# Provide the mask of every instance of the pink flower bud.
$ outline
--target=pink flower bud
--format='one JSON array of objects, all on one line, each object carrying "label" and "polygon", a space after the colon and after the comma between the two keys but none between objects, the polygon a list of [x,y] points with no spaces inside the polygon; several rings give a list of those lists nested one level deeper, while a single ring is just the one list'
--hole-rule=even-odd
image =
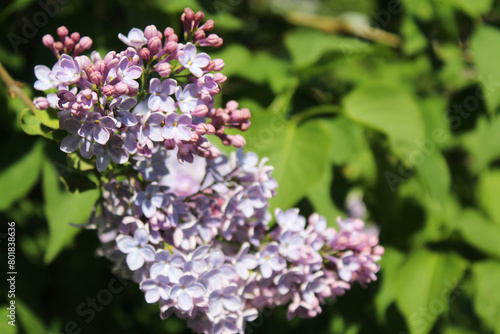
[{"label": "pink flower bud", "polygon": [[178,43],[176,42],[170,41],[166,44],[165,49],[165,50],[167,53],[171,53],[177,50],[178,46]]},{"label": "pink flower bud", "polygon": [[175,34],[171,35],[170,35],[168,39],[169,42],[173,42],[178,43],[178,36]]},{"label": "pink flower bud", "polygon": [[213,135],[217,132],[216,131],[215,127],[211,124],[206,124],[207,128],[207,134],[212,135]]},{"label": "pink flower bud", "polygon": [[101,73],[105,70],[106,66],[105,62],[102,60],[97,61],[94,65],[94,69],[97,71],[101,72]]},{"label": "pink flower bud", "polygon": [[164,34],[165,38],[168,38],[175,33],[173,29],[171,27],[167,27],[164,31]]},{"label": "pink flower bud", "polygon": [[213,30],[214,26],[214,20],[210,19],[208,20],[199,28],[205,31],[209,31]]},{"label": "pink flower bud", "polygon": [[215,83],[219,84],[225,82],[227,79],[227,77],[221,73],[215,73],[213,79]]},{"label": "pink flower bud", "polygon": [[116,53],[115,51],[111,51],[107,53],[103,60],[104,61],[107,66],[108,64],[111,60],[115,59]]},{"label": "pink flower bud", "polygon": [[226,102],[226,109],[230,110],[228,111],[233,111],[237,110],[239,105],[238,102],[237,102],[233,100]]},{"label": "pink flower bud", "polygon": [[63,51],[64,47],[63,43],[58,41],[59,42],[55,42],[53,45],[55,50],[59,51],[59,52]]},{"label": "pink flower bud", "polygon": [[90,80],[92,83],[97,85],[101,83],[102,79],[102,74],[98,71],[93,71],[90,75]]},{"label": "pink flower bud", "polygon": [[87,50],[91,48],[93,43],[92,39],[90,37],[86,36],[85,36],[80,39],[79,44],[84,48],[82,49]]},{"label": "pink flower bud", "polygon": [[221,59],[213,59],[214,67],[214,71],[221,71],[224,67],[225,65],[223,60]]},{"label": "pink flower bud", "polygon": [[205,38],[205,32],[202,30],[197,30],[194,35],[194,37],[196,40],[200,40]]},{"label": "pink flower bud", "polygon": [[202,21],[204,17],[204,13],[202,11],[198,11],[195,15],[194,20],[197,22],[201,22],[201,19]]},{"label": "pink flower bud", "polygon": [[67,50],[72,50],[75,45],[75,41],[74,41],[70,38],[69,37],[65,37],[64,41],[64,45]]},{"label": "pink flower bud", "polygon": [[156,54],[162,47],[162,43],[160,39],[156,36],[155,36],[148,41],[148,47],[151,51],[152,53]]},{"label": "pink flower bud", "polygon": [[148,40],[154,37],[158,37],[157,31],[158,33],[158,31],[155,25],[150,25],[145,28],[144,35]]},{"label": "pink flower bud", "polygon": [[251,122],[249,121],[248,121],[241,123],[238,127],[238,129],[242,131],[246,131],[251,125]]},{"label": "pink flower bud", "polygon": [[199,137],[199,135],[195,132],[191,132],[191,138],[190,142],[194,144],[198,141]]},{"label": "pink flower bud", "polygon": [[80,34],[77,32],[75,32],[71,34],[71,38],[76,44],[80,39]]},{"label": "pink flower bud", "polygon": [[184,11],[185,16],[185,20],[190,21],[191,21],[195,18],[195,14],[194,11],[189,8],[185,8]]},{"label": "pink flower bud", "polygon": [[236,135],[235,135],[230,138],[231,142],[232,145],[237,148],[243,147],[246,143],[246,142],[243,136],[242,136],[238,134]]},{"label": "pink flower bud", "polygon": [[44,110],[48,108],[50,105],[49,101],[44,97],[38,97],[33,101],[34,107],[40,110]]},{"label": "pink flower bud", "polygon": [[106,96],[110,96],[114,94],[115,90],[114,86],[110,85],[105,85],[107,86],[102,87],[102,91]]},{"label": "pink flower bud", "polygon": [[167,77],[170,75],[171,71],[171,67],[169,63],[161,63],[157,65],[157,72],[159,73],[161,77]]},{"label": "pink flower bud", "polygon": [[44,45],[45,46],[50,48],[52,47],[54,43],[54,38],[49,34],[45,34],[47,35],[43,36],[42,41]]},{"label": "pink flower bud", "polygon": [[173,139],[166,139],[164,142],[164,147],[168,150],[173,150],[176,146],[175,140]]},{"label": "pink flower bud", "polygon": [[149,49],[147,48],[142,48],[139,53],[140,57],[147,62],[149,62],[151,59],[151,53]]},{"label": "pink flower bud", "polygon": [[194,110],[191,114],[197,117],[204,117],[206,116],[208,112],[208,108],[206,105],[202,104],[198,105],[197,105]]},{"label": "pink flower bud", "polygon": [[68,37],[69,32],[67,28],[64,26],[62,26],[57,29],[57,33],[61,40],[62,41],[64,40],[67,35]]},{"label": "pink flower bud", "polygon": [[123,82],[119,82],[114,86],[115,88],[115,93],[119,95],[122,95],[127,94],[128,90],[128,85]]},{"label": "pink flower bud", "polygon": [[196,133],[200,136],[202,136],[206,134],[208,130],[207,124],[203,123],[201,123],[196,126]]},{"label": "pink flower bud", "polygon": [[219,149],[217,147],[213,146],[212,145],[209,149],[209,156],[206,158],[212,160],[217,158],[220,154],[221,153]]}]

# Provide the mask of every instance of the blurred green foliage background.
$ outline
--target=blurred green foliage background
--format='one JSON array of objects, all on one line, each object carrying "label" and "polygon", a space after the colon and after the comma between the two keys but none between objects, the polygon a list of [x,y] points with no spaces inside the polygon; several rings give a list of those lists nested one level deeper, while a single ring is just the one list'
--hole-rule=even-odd
[{"label": "blurred green foliage background", "polygon": [[[246,132],[247,148],[269,158],[281,188],[271,206],[285,209],[297,204],[305,215],[317,210],[335,226],[335,216],[345,216],[345,200],[353,190],[362,193],[369,212],[368,221],[379,227],[381,244],[386,248],[378,281],[365,288],[357,286],[336,302],[329,302],[316,319],[287,321],[285,307],[270,311],[248,326],[248,333],[443,333],[447,334],[500,333],[500,115],[500,0],[465,0],[253,0],[148,0],[144,1],[82,0],[4,0],[0,6],[0,61],[14,78],[25,84],[25,91],[32,97],[33,67],[38,64],[53,65],[53,56],[41,43],[42,36],[64,25],[94,39],[94,47],[103,52],[124,49],[116,34],[153,24],[162,29],[168,25],[181,32],[179,17],[184,7],[202,10],[217,23],[215,30],[226,42],[219,50],[207,50],[211,56],[224,58],[228,80],[222,87],[224,101],[235,99],[252,111],[252,127]],[[56,143],[40,136],[29,136],[21,131],[21,114],[25,107],[19,99],[10,99],[6,85],[0,84],[0,215],[1,233],[7,232],[6,222],[15,220],[17,237],[16,328],[7,325],[5,272],[2,268],[0,333],[186,333],[184,323],[178,319],[160,320],[157,306],[147,304],[135,283],[119,283],[110,271],[110,263],[94,253],[99,243],[94,232],[72,228],[67,222],[85,223],[98,192],[94,190],[73,194],[63,187],[57,176],[71,175],[66,159]],[[92,310],[88,301],[102,296],[113,286],[112,298]],[[6,238],[1,234],[0,249],[6,254]],[[77,313],[78,308],[88,311],[84,317]],[[6,269],[6,255],[2,255],[0,261]],[[40,24],[29,30],[26,22]]]}]

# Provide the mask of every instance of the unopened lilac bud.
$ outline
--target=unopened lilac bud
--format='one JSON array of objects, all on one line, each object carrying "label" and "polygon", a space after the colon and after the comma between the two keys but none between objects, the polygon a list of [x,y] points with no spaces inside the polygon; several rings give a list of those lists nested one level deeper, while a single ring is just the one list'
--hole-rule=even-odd
[{"label": "unopened lilac bud", "polygon": [[104,93],[107,96],[113,95],[115,91],[115,90],[114,86],[110,85],[107,85],[102,88],[103,95]]},{"label": "unopened lilac bud", "polygon": [[191,132],[191,138],[190,142],[192,143],[196,143],[198,141],[199,137],[199,135],[195,132]]},{"label": "unopened lilac bud", "polygon": [[226,109],[230,110],[228,111],[233,111],[237,110],[239,106],[238,102],[234,101],[236,100],[231,100],[226,103]]},{"label": "unopened lilac bud", "polygon": [[75,32],[71,34],[70,38],[76,43],[79,41],[81,36],[80,35],[78,32]]},{"label": "unopened lilac bud", "polygon": [[195,16],[195,14],[193,10],[189,8],[185,8],[184,11],[185,16],[185,20],[191,21],[194,20]]},{"label": "unopened lilac bud", "polygon": [[227,79],[227,77],[221,73],[215,73],[213,79],[214,82],[218,84],[225,82]]},{"label": "unopened lilac bud", "polygon": [[208,65],[203,68],[205,71],[210,72],[214,70],[215,64],[211,59],[208,64]]},{"label": "unopened lilac bud", "polygon": [[208,108],[206,105],[202,104],[198,105],[197,105],[194,110],[191,114],[194,116],[199,117],[204,117],[206,116],[208,112]]},{"label": "unopened lilac bud", "polygon": [[176,146],[175,140],[173,139],[166,139],[164,142],[164,147],[168,150],[173,150]]},{"label": "unopened lilac bud", "polygon": [[90,37],[86,36],[85,36],[80,39],[79,43],[82,47],[84,50],[88,50],[92,47],[93,41]]},{"label": "unopened lilac bud", "polygon": [[75,41],[74,41],[70,38],[69,37],[65,37],[64,41],[64,45],[67,50],[72,50],[75,45]]},{"label": "unopened lilac bud", "polygon": [[63,51],[64,47],[63,43],[58,41],[59,42],[55,42],[53,45],[55,50],[59,51],[59,52]]},{"label": "unopened lilac bud", "polygon": [[87,56],[80,56],[76,59],[78,59],[78,61],[84,69],[89,67],[92,66],[92,62],[91,61]]},{"label": "unopened lilac bud", "polygon": [[119,82],[114,86],[115,88],[115,93],[119,95],[122,95],[127,94],[128,90],[128,85],[123,82]]},{"label": "unopened lilac bud", "polygon": [[52,47],[54,43],[54,38],[49,34],[45,34],[47,35],[43,36],[42,41],[44,45],[45,46],[50,48]]},{"label": "unopened lilac bud", "polygon": [[207,158],[211,160],[215,159],[220,155],[220,151],[217,147],[213,146],[212,145],[209,149],[209,156]]},{"label": "unopened lilac bud", "polygon": [[149,62],[151,59],[151,53],[149,49],[147,48],[142,48],[139,53],[140,57],[147,62]]},{"label": "unopened lilac bud", "polygon": [[50,105],[49,101],[44,97],[38,97],[33,101],[34,107],[40,110],[44,110],[48,108]]},{"label": "unopened lilac bud", "polygon": [[202,136],[206,134],[208,130],[207,124],[203,123],[201,123],[196,126],[196,133],[200,136]]},{"label": "unopened lilac bud", "polygon": [[385,250],[383,246],[378,245],[378,246],[375,247],[372,252],[374,256],[375,255],[382,256],[385,252]]},{"label": "unopened lilac bud", "polygon": [[57,29],[57,34],[60,38],[62,42],[64,40],[67,35],[68,37],[69,32],[67,28],[64,26],[62,26]]},{"label": "unopened lilac bud", "polygon": [[148,47],[152,52],[153,53],[157,53],[162,47],[162,43],[160,39],[156,36],[155,36],[148,41]]},{"label": "unopened lilac bud", "polygon": [[138,89],[139,91],[138,87],[128,87],[128,90],[126,94],[129,96],[136,96],[138,93]]},{"label": "unopened lilac bud", "polygon": [[213,30],[214,26],[214,20],[210,19],[208,20],[199,28],[202,29],[205,31],[209,31]]},{"label": "unopened lilac bud", "polygon": [[172,35],[175,33],[173,29],[171,27],[167,27],[164,31],[164,35],[166,39],[167,37],[167,39]]},{"label": "unopened lilac bud", "polygon": [[178,43],[176,42],[170,41],[166,44],[165,49],[165,50],[167,53],[171,53],[176,51],[178,47]]},{"label": "unopened lilac bud", "polygon": [[238,129],[242,131],[246,131],[251,125],[251,123],[248,119],[248,121],[241,123],[238,127]]},{"label": "unopened lilac bud", "polygon": [[246,142],[243,136],[242,136],[238,134],[236,135],[235,135],[230,138],[231,142],[232,145],[237,148],[243,147],[246,143]]},{"label": "unopened lilac bud", "polygon": [[207,128],[207,134],[212,135],[216,133],[216,131],[215,127],[211,124],[206,124]]},{"label": "unopened lilac bud", "polygon": [[197,30],[194,35],[194,37],[196,40],[200,40],[205,38],[205,32],[202,30]]},{"label": "unopened lilac bud", "polygon": [[223,126],[219,126],[221,127],[216,128],[216,135],[224,135],[225,129],[225,127]]},{"label": "unopened lilac bud", "polygon": [[105,71],[106,66],[105,62],[102,60],[97,60],[99,61],[95,62],[94,67],[95,70],[101,72],[101,73]]},{"label": "unopened lilac bud", "polygon": [[170,36],[169,35],[168,42],[173,42],[178,43],[178,36],[176,34],[174,34]]},{"label": "unopened lilac bud", "polygon": [[212,60],[214,64],[214,70],[218,72],[219,71],[221,71],[224,67],[225,65],[223,60],[221,59],[214,59]]},{"label": "unopened lilac bud", "polygon": [[98,71],[93,71],[90,75],[90,80],[92,83],[97,85],[101,83],[102,79],[102,74]]},{"label": "unopened lilac bud", "polygon": [[157,71],[160,75],[162,77],[167,77],[170,75],[171,71],[171,67],[169,63],[160,63],[157,67]]},{"label": "unopened lilac bud", "polygon": [[154,37],[158,37],[157,31],[158,33],[158,31],[155,25],[150,25],[145,28],[144,35],[148,40]]},{"label": "unopened lilac bud", "polygon": [[194,20],[198,22],[201,22],[202,21],[204,17],[204,13],[202,11],[198,11],[195,15]]},{"label": "unopened lilac bud", "polygon": [[111,51],[107,53],[103,60],[104,61],[106,65],[112,60],[115,59],[116,53],[115,51]]}]

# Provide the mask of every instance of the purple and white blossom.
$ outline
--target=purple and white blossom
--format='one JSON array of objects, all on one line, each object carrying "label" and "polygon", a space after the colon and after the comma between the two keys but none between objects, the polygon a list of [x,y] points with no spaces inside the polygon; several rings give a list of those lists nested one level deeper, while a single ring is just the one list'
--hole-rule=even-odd
[{"label": "purple and white blossom", "polygon": [[136,230],[133,238],[129,236],[125,235],[120,236],[117,240],[116,244],[120,251],[127,254],[126,260],[128,267],[132,270],[136,270],[142,267],[146,260],[149,262],[154,260],[155,254],[154,248],[148,244],[149,238],[149,234],[147,230],[142,228]]},{"label": "purple and white blossom", "polygon": [[177,86],[177,82],[172,79],[167,79],[162,82],[157,78],[153,78],[150,82],[150,87],[149,91],[151,95],[148,100],[148,106],[151,111],[156,111],[160,110],[166,112],[173,112],[175,109],[175,103],[172,97],[170,97],[175,91]]},{"label": "purple and white blossom", "polygon": [[183,50],[182,54],[179,57],[179,61],[184,67],[189,69],[191,73],[197,77],[203,76],[203,70],[201,69],[208,65],[210,61],[210,56],[205,53],[196,53],[197,51],[195,45],[191,43],[187,43]]},{"label": "purple and white blossom", "polygon": [[140,48],[141,47],[147,43],[147,39],[145,38],[144,33],[143,31],[137,28],[132,28],[129,32],[127,36],[122,35],[124,34],[119,33],[118,36],[120,40],[124,43],[128,45],[136,48]]}]

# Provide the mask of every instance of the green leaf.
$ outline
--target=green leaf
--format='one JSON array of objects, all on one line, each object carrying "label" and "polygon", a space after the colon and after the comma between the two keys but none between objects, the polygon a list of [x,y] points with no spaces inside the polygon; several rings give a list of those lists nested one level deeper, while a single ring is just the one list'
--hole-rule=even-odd
[{"label": "green leaf", "polygon": [[500,82],[500,67],[497,63],[498,56],[500,55],[500,31],[495,28],[483,25],[475,30],[470,42],[470,49],[472,53],[474,63],[476,67],[478,77],[489,112],[492,115],[500,104],[499,84]]},{"label": "green leaf", "polygon": [[498,285],[498,279],[500,276],[500,262],[496,261],[486,261],[475,264],[472,268],[473,278],[476,292],[474,295],[474,306],[475,310],[481,319],[486,323],[488,327],[492,328],[496,333],[500,333],[500,292],[496,288]]},{"label": "green leaf", "polygon": [[500,227],[489,221],[482,215],[476,211],[468,209],[463,211],[460,215],[458,215],[455,224],[457,229],[468,243],[480,250],[490,255],[500,258]]},{"label": "green leaf", "polygon": [[500,117],[496,117],[489,122],[487,121],[485,117],[480,117],[474,130],[464,134],[462,138],[463,144],[470,154],[472,158],[472,169],[475,173],[479,173],[489,166],[489,164],[500,157],[500,145],[496,144],[500,142]]},{"label": "green leaf", "polygon": [[46,161],[43,167],[43,191],[45,202],[44,209],[49,225],[49,236],[44,261],[49,264],[59,253],[64,248],[70,244],[76,235],[81,229],[70,225],[70,223],[78,224],[82,224],[88,221],[95,203],[99,197],[99,190],[91,190],[79,193],[72,193],[60,188],[60,184],[56,170],[53,165]]},{"label": "green leaf", "polygon": [[317,30],[301,29],[294,29],[285,39],[285,44],[291,56],[294,65],[298,68],[302,68],[315,64],[326,52],[335,52],[342,53],[346,58],[354,54],[366,52],[370,48],[369,44],[357,38],[353,38],[323,33]]},{"label": "green leaf", "polygon": [[323,178],[308,194],[308,198],[314,208],[314,211],[321,215],[325,217],[329,226],[333,226],[337,227],[336,220],[339,216],[345,217],[345,214],[339,209],[335,205],[332,198],[331,193],[331,189],[333,178],[333,172],[324,173]]},{"label": "green leaf", "polygon": [[402,48],[406,55],[413,55],[418,53],[422,51],[427,47],[428,43],[426,38],[420,30],[413,17],[408,15],[406,15],[403,20],[401,30],[402,35],[404,36],[404,40]]},{"label": "green leaf", "polygon": [[396,301],[406,320],[410,333],[415,334],[425,334],[429,332],[440,315],[448,309],[450,302],[457,297],[453,295],[453,291],[462,278],[467,265],[467,262],[460,257],[452,253],[436,253],[422,249],[410,255],[410,258],[406,261],[397,274],[396,287]]},{"label": "green leaf", "polygon": [[498,200],[500,197],[500,170],[492,170],[483,172],[480,176],[478,187],[478,192],[479,202],[481,206],[488,214],[495,223],[500,226],[500,205],[498,205]]},{"label": "green leaf", "polygon": [[225,64],[224,69],[221,71],[224,75],[229,76],[235,75],[248,65],[250,63],[252,55],[244,46],[237,44],[232,44],[224,48],[221,51],[215,52],[210,56],[214,59],[217,58],[223,59]]},{"label": "green leaf", "polygon": [[400,88],[386,84],[366,84],[357,88],[344,99],[345,113],[351,119],[361,124],[379,131],[387,135],[394,152],[408,165],[413,165],[414,163],[411,158],[412,154],[419,153],[419,146],[423,141],[425,137],[425,132],[422,118],[418,106],[410,95]]},{"label": "green leaf", "polygon": [[[54,128],[50,128],[43,124],[37,117],[33,115],[30,109],[25,109],[21,115],[20,119],[21,127],[24,132],[29,135],[39,135],[45,137],[49,139],[55,139],[54,135],[55,133]],[[50,124],[49,120],[46,122]]]},{"label": "green leaf", "polygon": [[354,181],[363,178],[370,182],[374,182],[376,178],[377,170],[373,154],[364,133],[363,127],[344,116],[345,115],[341,115],[329,122],[331,130],[332,138],[332,147],[330,155],[333,163],[336,165],[346,165],[343,171],[346,178]]},{"label": "green leaf", "polygon": [[492,5],[493,0],[477,0],[473,1],[467,0],[440,0],[438,5],[449,5],[458,10],[459,10],[473,18],[480,18],[481,15],[488,13]]},{"label": "green leaf", "polygon": [[42,320],[26,305],[21,300],[17,299],[16,304],[17,311],[19,315],[19,322],[21,323],[22,327],[27,334],[32,334],[47,333],[48,331],[45,326]]},{"label": "green leaf", "polygon": [[410,13],[414,15],[420,19],[426,21],[432,19],[434,13],[431,0],[424,0],[420,1],[408,0],[401,0],[405,12]]},{"label": "green leaf", "polygon": [[273,176],[279,184],[278,195],[270,201],[273,208],[279,207],[285,210],[293,205],[310,192],[322,179],[325,173],[329,172],[330,162],[325,157],[330,152],[331,137],[326,124],[322,121],[317,119],[298,124],[298,117],[288,122],[281,113],[264,110],[259,106],[249,100],[241,104],[249,107],[253,115],[251,128],[244,134],[247,141],[245,150],[257,152],[260,157],[268,157],[270,165],[274,166]]},{"label": "green leaf", "polygon": [[14,202],[24,197],[33,187],[37,182],[39,177],[43,154],[43,147],[44,145],[42,141],[37,141],[33,148],[24,156],[19,160],[15,162],[5,169],[0,172],[0,189],[2,189],[2,196],[0,196],[0,210],[8,209]]},{"label": "green leaf", "polygon": [[381,279],[381,287],[376,296],[375,295],[376,314],[378,320],[384,323],[386,322],[386,311],[396,299],[396,286],[398,277],[398,273],[404,259],[404,254],[394,248],[386,247],[380,263],[381,271],[380,275]]},{"label": "green leaf", "polygon": [[417,165],[417,173],[421,181],[428,192],[431,199],[430,203],[439,210],[443,211],[446,204],[449,193],[451,183],[451,179],[447,163],[442,154],[437,150],[435,142],[429,139],[428,139],[422,147],[421,155],[422,163]]}]

